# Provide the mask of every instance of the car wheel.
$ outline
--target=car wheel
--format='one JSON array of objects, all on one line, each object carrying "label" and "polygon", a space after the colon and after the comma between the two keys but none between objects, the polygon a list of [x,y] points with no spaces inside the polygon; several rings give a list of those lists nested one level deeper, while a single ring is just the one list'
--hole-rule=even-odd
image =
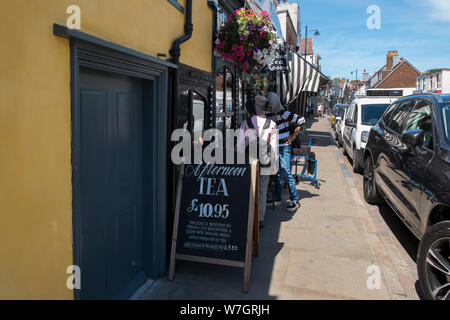
[{"label": "car wheel", "polygon": [[353,172],[357,173],[361,173],[362,169],[359,162],[358,153],[356,149],[353,149],[353,160],[352,164]]},{"label": "car wheel", "polygon": [[417,269],[419,278],[419,282],[425,299],[434,300],[450,300],[450,221],[443,221],[432,226],[427,231],[420,243],[417,258]]},{"label": "car wheel", "polygon": [[338,137],[338,143],[339,147],[343,147],[343,141],[340,135]]},{"label": "car wheel", "polygon": [[334,139],[336,142],[338,139],[338,134],[336,131]]},{"label": "car wheel", "polygon": [[363,185],[364,197],[366,201],[370,204],[377,204],[381,202],[381,198],[378,192],[375,177],[374,169],[372,160],[369,155],[365,161],[363,176]]}]

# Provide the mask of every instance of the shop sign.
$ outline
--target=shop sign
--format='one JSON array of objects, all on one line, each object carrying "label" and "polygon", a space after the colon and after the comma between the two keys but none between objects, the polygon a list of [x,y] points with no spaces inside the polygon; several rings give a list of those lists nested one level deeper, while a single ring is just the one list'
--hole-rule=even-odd
[{"label": "shop sign", "polygon": [[286,51],[284,48],[280,48],[282,49],[276,51],[274,59],[267,65],[266,70],[269,71],[280,71],[284,72],[288,71],[287,58]]},{"label": "shop sign", "polygon": [[[201,262],[231,266],[244,268],[244,282],[243,291],[247,292],[249,283],[252,248],[253,244],[258,245],[254,240],[258,222],[257,215],[257,164],[202,164],[183,165],[178,186],[170,263],[169,280],[174,279],[175,265],[175,260],[184,260]],[[257,246],[255,250],[257,255]]]}]

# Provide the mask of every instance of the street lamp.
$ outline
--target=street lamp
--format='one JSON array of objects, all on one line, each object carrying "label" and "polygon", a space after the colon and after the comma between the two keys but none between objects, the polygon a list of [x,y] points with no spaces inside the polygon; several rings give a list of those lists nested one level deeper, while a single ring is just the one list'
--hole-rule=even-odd
[{"label": "street lamp", "polygon": [[[304,53],[305,57],[305,61],[306,60],[307,54],[307,46],[308,32],[308,28],[306,24],[305,27],[305,55]],[[319,31],[317,30],[319,29],[313,29],[309,31],[315,31],[314,36],[316,36],[316,37],[320,35]]]},{"label": "street lamp", "polygon": [[358,70],[356,67],[356,70],[352,71],[351,74],[356,73],[356,79],[355,83],[356,87],[356,92],[358,89]]}]

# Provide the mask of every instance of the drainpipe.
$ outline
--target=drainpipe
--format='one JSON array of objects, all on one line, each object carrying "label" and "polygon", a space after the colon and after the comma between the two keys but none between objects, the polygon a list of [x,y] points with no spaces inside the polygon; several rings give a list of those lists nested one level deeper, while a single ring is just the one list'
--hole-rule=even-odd
[{"label": "drainpipe", "polygon": [[180,45],[190,39],[192,35],[193,30],[192,17],[192,0],[186,0],[186,4],[185,25],[185,34],[179,38],[176,39],[173,43],[173,45],[169,52],[170,54],[173,58],[173,62],[177,64],[179,63],[179,60],[181,53]]},{"label": "drainpipe", "polygon": [[[170,159],[171,151],[173,144],[170,140],[171,135],[177,124],[177,114],[179,107],[179,68],[177,68],[173,70],[172,79],[172,89],[169,93],[169,99],[172,99],[172,108],[168,110],[169,119],[170,122],[168,126],[168,146],[167,151],[168,159]],[[181,53],[180,45],[191,38],[193,30],[192,17],[192,0],[186,0],[185,15],[185,33],[174,41],[172,47],[169,51],[169,53],[172,57],[172,62],[179,66],[179,62]],[[173,216],[174,212],[173,201],[176,191],[175,187],[177,182],[176,179],[176,170],[174,165],[168,160],[167,167],[167,172],[171,175],[170,179],[172,183],[168,183],[167,187],[169,196],[167,198],[167,214],[171,213],[173,215],[167,217],[168,227],[172,223],[173,223]],[[167,238],[170,244],[171,227],[167,228]]]},{"label": "drainpipe", "polygon": [[[179,66],[179,62],[181,53],[181,49],[180,48],[181,44],[185,42],[191,38],[193,30],[192,17],[192,0],[186,0],[185,23],[185,34],[175,40],[172,47],[169,51],[169,53],[172,57],[172,61]],[[179,96],[178,92],[179,88],[179,70],[178,68],[174,70],[173,77],[173,89],[172,96],[173,100],[172,119],[172,124],[175,125],[176,123],[176,119],[179,103]]]}]

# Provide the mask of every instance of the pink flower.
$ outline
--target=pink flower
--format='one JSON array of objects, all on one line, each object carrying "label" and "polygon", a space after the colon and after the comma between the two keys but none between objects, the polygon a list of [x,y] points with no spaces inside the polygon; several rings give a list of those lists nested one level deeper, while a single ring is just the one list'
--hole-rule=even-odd
[{"label": "pink flower", "polygon": [[246,71],[247,71],[248,67],[248,62],[246,59],[243,66],[243,70]]},{"label": "pink flower", "polygon": [[237,8],[235,11],[235,14],[238,14],[239,12],[239,10]]},{"label": "pink flower", "polygon": [[217,46],[217,47],[222,48],[224,47],[224,43],[222,41],[218,43]]},{"label": "pink flower", "polygon": [[230,54],[226,53],[224,53],[223,56],[224,59],[226,60],[230,59]]},{"label": "pink flower", "polygon": [[232,60],[234,62],[237,57],[236,53],[233,53],[231,56],[230,60],[231,58],[231,62]]},{"label": "pink flower", "polygon": [[242,55],[239,60],[242,61],[243,61],[245,56],[243,55]]},{"label": "pink flower", "polygon": [[248,51],[247,54],[249,56],[253,55],[252,54],[252,51]]},{"label": "pink flower", "polygon": [[232,51],[236,51],[238,46],[239,45],[235,44],[232,46]]},{"label": "pink flower", "polygon": [[227,18],[229,19],[233,17],[233,14],[228,14]]},{"label": "pink flower", "polygon": [[242,51],[244,50],[244,46],[242,44],[240,47],[241,52]]}]

